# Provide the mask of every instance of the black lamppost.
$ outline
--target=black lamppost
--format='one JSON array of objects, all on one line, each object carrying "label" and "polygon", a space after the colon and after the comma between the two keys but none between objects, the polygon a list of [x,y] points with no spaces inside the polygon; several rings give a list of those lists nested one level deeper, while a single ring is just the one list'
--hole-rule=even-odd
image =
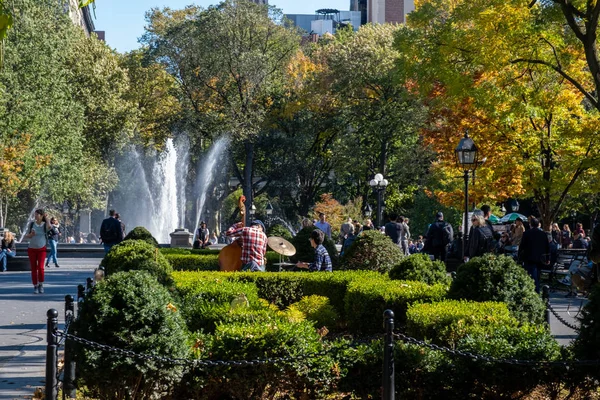
[{"label": "black lamppost", "polygon": [[67,220],[69,216],[70,212],[70,209],[69,204],[66,199],[63,203],[62,210],[63,217],[64,237],[64,242],[68,244],[69,240],[67,225]]},{"label": "black lamppost", "polygon": [[370,187],[377,192],[377,225],[379,228],[382,224],[382,193],[388,185],[388,181],[384,178],[382,174],[378,173],[374,177],[369,183]]},{"label": "black lamppost", "polygon": [[465,250],[466,241],[468,238],[468,208],[469,198],[468,193],[469,173],[472,172],[474,177],[475,170],[478,165],[478,150],[473,140],[467,136],[469,132],[465,131],[465,135],[460,141],[455,150],[457,164],[463,168],[464,172],[464,181],[465,185],[464,194],[465,195],[463,227],[462,254],[464,258],[466,248]]}]

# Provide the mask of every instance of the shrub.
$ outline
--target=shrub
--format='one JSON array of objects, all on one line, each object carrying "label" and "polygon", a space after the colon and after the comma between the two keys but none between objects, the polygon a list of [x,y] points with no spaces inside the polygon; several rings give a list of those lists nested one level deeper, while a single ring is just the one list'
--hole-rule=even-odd
[{"label": "shrub", "polygon": [[200,255],[217,255],[220,253],[220,249],[202,249],[180,248],[162,247],[158,250],[165,255],[172,254],[191,255],[189,254]]},{"label": "shrub", "polygon": [[333,307],[329,303],[328,297],[313,295],[304,297],[298,302],[290,305],[289,309],[296,309],[302,312],[308,320],[315,322],[317,328],[325,326],[330,329],[335,328],[336,322],[339,318],[338,314]]},{"label": "shrub", "polygon": [[409,304],[416,302],[429,302],[441,300],[446,294],[447,288],[443,285],[438,284],[430,286],[420,282],[408,281],[352,281],[348,287],[345,299],[345,314],[349,329],[354,332],[371,333],[383,331],[383,313],[387,308],[395,311],[395,318],[398,323],[403,323],[406,319],[406,311]]},{"label": "shrub", "polygon": [[[301,357],[286,362],[260,364],[247,368],[233,366],[207,370],[210,376],[202,371],[192,371],[187,378],[192,382],[182,386],[183,393],[177,393],[177,398],[198,398],[267,399],[276,398],[276,394],[287,393],[294,394],[291,398],[298,398],[297,394],[302,394],[307,398],[324,398],[323,393],[329,392],[339,378],[335,361],[330,354],[310,357]],[[197,342],[202,344],[197,350],[197,356],[202,359],[209,357],[213,360],[259,359],[277,357],[293,357],[320,352],[326,346],[312,325],[308,321],[296,323],[283,320],[272,320],[267,322],[259,321],[242,321],[218,325],[214,335],[196,334]]]},{"label": "shrub", "polygon": [[[304,228],[298,232],[291,242],[296,249],[296,254],[291,258],[293,262],[302,261],[310,262],[314,261],[315,255],[315,250],[310,244],[309,240],[311,232],[318,228],[312,226]],[[338,254],[334,241],[326,236],[323,244],[330,256],[334,270],[338,264]]]},{"label": "shrub", "polygon": [[583,309],[580,319],[581,325],[581,329],[578,338],[574,341],[573,349],[575,356],[581,359],[591,359],[596,360],[600,359],[600,324],[597,322],[600,321],[600,285],[595,285],[590,293],[588,302]]},{"label": "shrub", "polygon": [[280,224],[273,224],[268,230],[268,237],[275,236],[281,237],[289,241],[292,241],[293,237],[293,236],[289,230],[284,226]]},{"label": "shrub", "polygon": [[169,284],[171,281],[170,275],[172,271],[171,265],[158,249],[145,241],[139,240],[126,240],[112,247],[108,254],[104,258],[100,264],[104,267],[108,276],[120,271],[143,270],[151,273],[161,284]]},{"label": "shrub", "polygon": [[411,280],[423,282],[429,284],[439,283],[449,285],[451,280],[446,271],[446,268],[443,262],[439,261],[432,261],[428,255],[422,254],[414,254],[404,258],[390,270],[389,275],[390,279],[395,280]]},{"label": "shrub", "polygon": [[[80,305],[79,317],[74,323],[75,330],[80,337],[103,344],[138,353],[174,358],[185,358],[188,354],[187,336],[184,322],[178,310],[172,304],[173,300],[167,289],[158,284],[156,280],[145,271],[118,272],[99,283]],[[110,399],[130,398],[134,399],[155,398],[162,398],[168,395],[173,386],[182,376],[182,368],[149,360],[142,360],[126,357],[119,353],[103,351],[87,346],[76,346],[77,377],[91,389],[95,397]]]},{"label": "shrub", "polygon": [[525,270],[510,257],[488,254],[472,259],[458,268],[456,276],[451,285],[448,296],[453,299],[463,299],[477,301],[497,301],[506,303],[509,309],[520,322],[541,323],[543,319],[545,307],[541,298],[535,291],[534,283]]},{"label": "shrub", "polygon": [[132,230],[125,236],[124,240],[142,240],[150,244],[155,247],[159,247],[158,242],[146,228],[139,226]]},{"label": "shrub", "polygon": [[219,271],[218,256],[213,254],[202,255],[188,254],[166,253],[165,257],[176,271]]},{"label": "shrub", "polygon": [[409,306],[406,315],[406,329],[407,335],[422,339],[428,339],[440,344],[454,346],[458,340],[464,336],[471,326],[490,326],[494,328],[501,326],[516,326],[519,322],[511,316],[506,304],[497,302],[473,302],[451,300],[426,304],[418,304]]},{"label": "shrub", "polygon": [[353,270],[370,270],[377,271],[382,273],[387,272],[395,265],[401,261],[403,254],[400,248],[390,240],[390,238],[375,230],[370,230],[362,233],[344,253],[341,260],[342,269]]}]

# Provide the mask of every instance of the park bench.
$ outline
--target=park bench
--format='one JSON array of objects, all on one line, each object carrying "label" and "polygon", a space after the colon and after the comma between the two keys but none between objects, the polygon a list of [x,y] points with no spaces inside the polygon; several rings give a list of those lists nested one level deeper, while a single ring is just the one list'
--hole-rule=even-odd
[{"label": "park bench", "polygon": [[12,258],[8,258],[7,263],[7,271],[30,271],[30,266],[29,259],[26,253],[25,254],[17,252],[17,255]]},{"label": "park bench", "polygon": [[569,269],[574,262],[582,263],[587,261],[587,249],[557,249],[557,261],[547,269],[542,269],[541,273],[547,276],[550,283],[551,287],[555,287],[557,280],[569,275]]}]

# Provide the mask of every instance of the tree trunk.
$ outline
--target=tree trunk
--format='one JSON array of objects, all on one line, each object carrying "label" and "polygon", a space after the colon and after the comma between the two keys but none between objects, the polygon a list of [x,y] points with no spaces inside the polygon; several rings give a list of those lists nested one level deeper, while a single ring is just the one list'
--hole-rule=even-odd
[{"label": "tree trunk", "polygon": [[253,202],[253,192],[252,188],[253,166],[254,144],[248,140],[244,145],[246,153],[244,172],[243,192],[246,199],[246,225],[249,225],[251,221],[251,217],[250,213]]}]

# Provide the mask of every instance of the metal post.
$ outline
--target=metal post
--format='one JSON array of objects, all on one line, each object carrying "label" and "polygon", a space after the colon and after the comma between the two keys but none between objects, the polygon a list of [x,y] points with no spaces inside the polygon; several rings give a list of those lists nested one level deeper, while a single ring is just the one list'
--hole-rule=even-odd
[{"label": "metal post", "polygon": [[84,285],[80,284],[78,285],[77,296],[77,301],[79,302],[84,300],[85,296],[85,289]]},{"label": "metal post", "polygon": [[381,188],[377,188],[377,224],[378,228],[382,226],[382,201],[381,194],[382,190]]},{"label": "metal post", "polygon": [[[73,356],[73,344],[70,340],[65,340],[64,345],[64,358],[65,362],[63,384],[63,400],[76,398],[76,388],[75,381],[76,377],[75,373],[76,369],[75,362]],[[72,322],[75,316],[74,312],[74,297],[68,294],[65,298],[65,320],[66,322],[70,320]],[[69,333],[67,330],[65,333]]]},{"label": "metal post", "polygon": [[47,312],[47,341],[46,364],[45,391],[45,398],[48,400],[57,400],[57,355],[58,339],[55,333],[58,329],[58,311],[55,309],[49,309]]},{"label": "metal post", "polygon": [[384,347],[383,372],[383,400],[395,400],[395,377],[394,354],[394,343],[393,339],[394,321],[394,312],[388,309],[384,311],[385,340]]},{"label": "metal post", "polygon": [[462,254],[463,260],[466,255],[466,244],[468,237],[468,209],[469,197],[468,193],[469,171],[467,170],[464,171],[465,192],[464,191],[465,197],[465,202],[463,226]]},{"label": "metal post", "polygon": [[93,288],[93,284],[94,282],[92,278],[88,277],[86,280],[86,292],[92,289]]},{"label": "metal post", "polygon": [[548,329],[550,327],[551,313],[549,306],[549,298],[550,288],[547,284],[542,287],[542,297],[544,301],[545,307],[545,320],[548,325]]}]

